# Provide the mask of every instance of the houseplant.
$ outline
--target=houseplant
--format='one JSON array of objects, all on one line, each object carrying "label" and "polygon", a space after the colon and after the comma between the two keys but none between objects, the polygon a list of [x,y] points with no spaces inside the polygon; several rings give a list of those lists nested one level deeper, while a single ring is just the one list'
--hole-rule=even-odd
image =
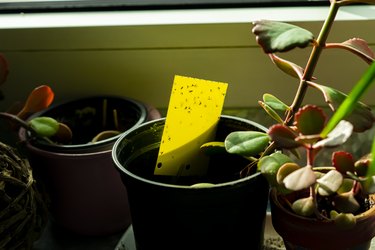
[{"label": "houseplant", "polygon": [[[261,104],[265,111],[279,123],[269,128],[268,134],[271,143],[264,152],[273,154],[260,156],[257,166],[272,186],[271,197],[271,210],[273,224],[276,230],[283,238],[287,249],[368,249],[371,240],[375,235],[375,209],[373,205],[374,181],[374,165],[371,157],[359,158],[341,150],[333,153],[331,164],[318,165],[318,156],[325,156],[322,150],[342,145],[351,136],[352,131],[363,132],[373,126],[374,118],[369,107],[359,102],[359,98],[363,95],[375,78],[374,54],[363,39],[356,38],[340,43],[328,43],[327,38],[339,8],[344,5],[357,2],[374,4],[374,1],[331,0],[329,13],[316,40],[309,31],[293,25],[278,22],[263,20],[254,22],[253,32],[259,44],[277,67],[289,75],[298,79],[299,83],[295,98],[291,106],[287,105],[271,94],[264,94]],[[339,91],[315,82],[314,71],[323,49],[338,48],[345,49],[359,56],[371,65],[348,96]],[[225,148],[228,152],[250,157],[247,150],[257,142],[242,132],[234,132],[227,137],[222,145],[214,144]],[[328,105],[334,112],[328,123],[322,109],[311,104],[301,107],[308,87],[321,91]],[[306,48],[309,44],[313,47],[305,69],[276,55],[275,52],[285,52],[297,47]],[[306,153],[305,161],[295,161],[291,158],[301,155],[297,148],[303,148]],[[214,146],[209,143],[203,147]]]},{"label": "houseplant", "polygon": [[[122,184],[119,174],[112,167],[111,154],[111,147],[121,132],[138,125],[148,120],[160,117],[159,112],[152,107],[128,98],[117,96],[99,96],[82,98],[49,107],[53,100],[54,94],[50,87],[43,85],[34,89],[29,96],[24,107],[13,114],[5,112],[0,113],[0,117],[13,122],[11,126],[15,131],[20,124],[19,137],[26,150],[26,154],[33,168],[34,176],[44,188],[48,196],[48,207],[54,221],[73,232],[88,235],[95,235],[110,234],[126,228],[130,222],[128,207],[125,188]],[[106,111],[113,110],[113,114]]]}]

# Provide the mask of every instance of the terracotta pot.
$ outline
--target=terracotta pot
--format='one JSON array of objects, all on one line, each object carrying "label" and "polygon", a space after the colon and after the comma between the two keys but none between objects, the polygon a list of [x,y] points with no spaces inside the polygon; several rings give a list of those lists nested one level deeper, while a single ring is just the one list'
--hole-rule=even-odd
[{"label": "terracotta pot", "polygon": [[[122,183],[119,173],[113,166],[111,155],[111,148],[120,135],[95,143],[84,143],[95,135],[91,135],[73,145],[49,145],[34,141],[29,141],[25,130],[21,129],[19,134],[22,141],[26,141],[26,147],[34,174],[35,178],[44,185],[47,194],[49,198],[49,206],[52,219],[58,224],[75,233],[87,235],[100,235],[111,234],[127,228],[131,222],[129,212],[126,189]],[[119,114],[120,122],[126,118],[126,126],[121,129],[126,130],[137,126],[148,120],[160,117],[159,111],[134,100],[122,97],[106,96],[79,99],[54,106],[36,116],[50,116],[60,120],[69,119],[66,117],[74,117],[76,110],[82,110],[88,107],[98,109],[102,108],[102,101],[105,97],[108,101],[107,108],[116,108]],[[82,135],[90,128],[82,128],[83,124],[72,124],[73,136]],[[96,117],[93,122],[97,121]]]},{"label": "terracotta pot", "polygon": [[[347,229],[340,228],[333,221],[321,221],[316,219],[308,218],[296,215],[292,212],[284,207],[278,199],[276,193],[273,189],[270,196],[271,198],[271,208],[272,222],[273,226],[277,232],[283,239],[287,249],[331,250],[341,250],[345,249],[352,250],[363,250],[368,249],[371,243],[371,239],[375,236],[375,206],[363,213],[356,216],[356,224],[353,228]],[[375,197],[374,195],[370,196],[373,203],[375,201]]]},{"label": "terracotta pot", "polygon": [[[256,173],[244,178],[240,178],[238,173],[249,162],[241,157],[231,155],[221,156],[217,158],[211,158],[212,163],[208,169],[207,179],[194,179],[197,177],[180,177],[176,182],[176,177],[154,176],[153,171],[164,125],[164,118],[156,121],[146,123],[125,133],[115,144],[113,150],[113,160],[121,174],[124,183],[128,191],[129,202],[136,245],[137,250],[160,249],[168,250],[201,249],[262,249],[265,218],[268,198],[269,185],[261,174]],[[217,132],[217,140],[223,140],[229,132],[237,130],[266,130],[262,126],[246,120],[222,115]],[[218,183],[214,186],[203,188],[192,188],[191,183],[203,182]]]}]

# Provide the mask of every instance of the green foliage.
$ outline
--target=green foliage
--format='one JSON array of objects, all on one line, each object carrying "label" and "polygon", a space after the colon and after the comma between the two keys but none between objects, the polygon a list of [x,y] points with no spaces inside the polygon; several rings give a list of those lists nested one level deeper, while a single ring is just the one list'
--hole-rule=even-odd
[{"label": "green foliage", "polygon": [[46,137],[50,137],[56,134],[59,128],[59,123],[54,119],[50,117],[37,117],[29,121],[29,124],[31,127],[38,135]]}]

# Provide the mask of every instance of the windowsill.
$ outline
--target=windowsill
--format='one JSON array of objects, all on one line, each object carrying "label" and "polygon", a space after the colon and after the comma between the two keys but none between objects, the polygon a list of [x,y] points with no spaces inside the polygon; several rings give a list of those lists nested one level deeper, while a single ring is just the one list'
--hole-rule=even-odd
[{"label": "windowsill", "polygon": [[[254,20],[261,19],[266,19],[290,22],[299,21],[320,21],[324,19],[328,11],[328,7],[277,7],[273,8],[245,8],[213,9],[171,10],[125,11],[92,12],[52,13],[38,13],[0,14],[0,29],[40,28],[79,27],[121,26],[157,25],[196,24],[229,23],[248,23]],[[340,9],[337,19],[342,21],[359,20],[374,20],[375,6],[363,5],[359,6],[346,6]]]}]

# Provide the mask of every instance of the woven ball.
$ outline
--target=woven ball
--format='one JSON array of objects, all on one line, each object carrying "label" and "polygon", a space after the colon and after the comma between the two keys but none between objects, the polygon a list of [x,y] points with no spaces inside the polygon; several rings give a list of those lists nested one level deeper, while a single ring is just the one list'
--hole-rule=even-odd
[{"label": "woven ball", "polygon": [[7,145],[0,142],[0,249],[31,249],[33,244],[40,236],[43,230],[47,220],[47,211],[43,202],[40,194],[37,190],[35,181],[32,175],[32,171],[27,160],[21,157],[17,150]]}]

